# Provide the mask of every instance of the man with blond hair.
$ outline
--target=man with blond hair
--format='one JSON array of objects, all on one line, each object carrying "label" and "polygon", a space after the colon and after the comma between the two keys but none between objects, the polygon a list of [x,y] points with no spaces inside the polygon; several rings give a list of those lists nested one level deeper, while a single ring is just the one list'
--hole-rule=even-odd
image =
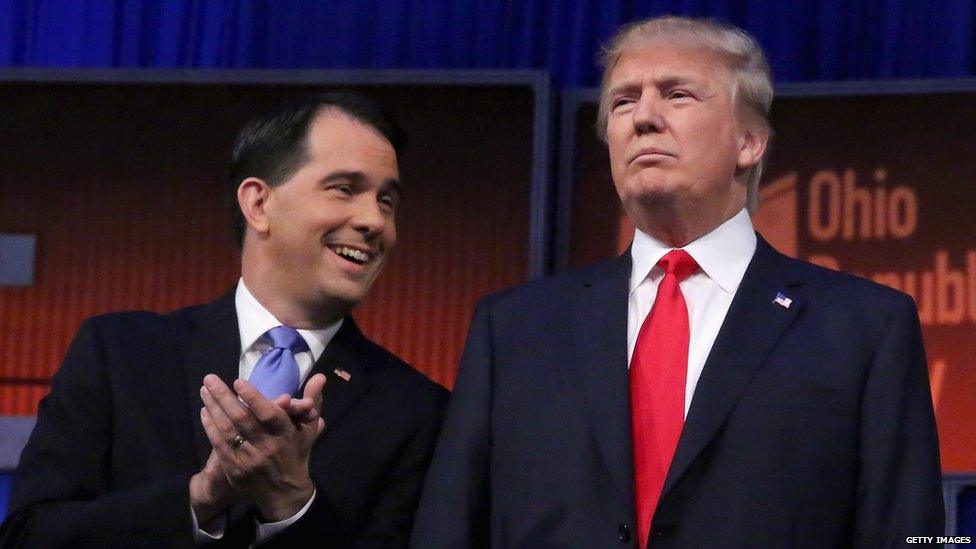
[{"label": "man with blond hair", "polygon": [[901,545],[907,536],[936,535],[943,531],[938,442],[917,313],[909,296],[852,276],[816,267],[781,255],[753,231],[750,217],[770,134],[768,114],[773,95],[768,66],[757,43],[740,29],[710,21],[665,16],[625,26],[606,48],[598,131],[608,145],[613,180],[625,210],[637,227],[630,249],[616,259],[486,297],[475,313],[455,389],[427,481],[412,539],[417,547],[647,547],[872,547]]}]

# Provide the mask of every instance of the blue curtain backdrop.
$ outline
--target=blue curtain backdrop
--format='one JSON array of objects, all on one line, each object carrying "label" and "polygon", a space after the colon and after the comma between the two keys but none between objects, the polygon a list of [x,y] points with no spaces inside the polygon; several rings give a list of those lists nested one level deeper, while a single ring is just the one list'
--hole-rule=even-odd
[{"label": "blue curtain backdrop", "polygon": [[562,0],[536,1],[435,0],[0,0],[0,67],[271,68],[548,69],[558,87],[593,86],[599,79],[594,60],[597,49],[623,21],[665,13],[716,17],[741,26],[758,38],[768,53],[777,82],[822,80],[967,77],[976,74],[973,0],[753,1],[707,0]]}]

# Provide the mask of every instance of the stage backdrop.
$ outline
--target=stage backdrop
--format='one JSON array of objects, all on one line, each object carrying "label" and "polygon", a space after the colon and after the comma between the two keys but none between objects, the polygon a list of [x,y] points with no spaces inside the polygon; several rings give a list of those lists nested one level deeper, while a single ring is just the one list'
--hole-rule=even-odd
[{"label": "stage backdrop", "polygon": [[[355,87],[378,100],[398,116],[409,135],[408,149],[399,161],[405,189],[398,215],[398,245],[382,276],[355,315],[364,332],[444,385],[451,387],[469,319],[478,296],[529,278],[530,200],[534,176],[546,170],[533,164],[533,149],[539,150],[536,105],[546,101],[540,73],[407,75],[335,75],[311,73],[273,77],[259,74],[194,76],[153,73],[88,74],[88,82],[0,82],[0,233],[37,234],[37,256],[32,286],[0,288],[0,415],[32,415],[82,319],[112,310],[142,309],[161,312],[211,300],[235,287],[240,263],[233,238],[226,194],[229,151],[236,131],[248,117],[285,97],[337,88],[336,79],[361,83]],[[110,80],[157,80],[145,83],[114,83]],[[214,80],[208,83],[186,83],[188,79]]]},{"label": "stage backdrop", "polygon": [[[976,83],[942,84],[940,88],[922,83],[877,83],[871,89],[858,86],[787,86],[773,104],[772,121],[775,134],[761,192],[762,204],[752,219],[758,231],[783,253],[836,269],[851,272],[909,293],[916,300],[923,329],[941,443],[944,471],[976,471],[976,272],[976,130]],[[596,116],[595,91],[583,91],[565,104],[563,118],[573,129],[564,131],[563,151],[569,153],[562,166],[560,263],[564,266],[579,266],[619,253],[629,245],[634,228],[623,213],[610,178],[606,146],[596,138],[593,128]]]}]

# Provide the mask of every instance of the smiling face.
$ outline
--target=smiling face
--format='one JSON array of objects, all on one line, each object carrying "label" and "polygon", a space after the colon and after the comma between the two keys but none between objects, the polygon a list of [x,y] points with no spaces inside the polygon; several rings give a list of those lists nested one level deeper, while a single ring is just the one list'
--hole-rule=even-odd
[{"label": "smiling face", "polygon": [[649,42],[622,52],[608,79],[606,99],[608,103],[607,136],[613,181],[626,211],[642,231],[655,222],[654,216],[666,211],[697,216],[713,229],[739,211],[745,205],[746,193],[743,175],[758,161],[762,151],[756,149],[754,141],[737,119],[732,94],[732,77],[717,53],[697,48]]},{"label": "smiling face", "polygon": [[[327,109],[316,116],[308,131],[308,161],[282,184],[270,188],[260,180],[246,180],[241,187],[242,204],[247,203],[247,185],[251,184],[255,193],[264,193],[256,204],[255,215],[249,215],[249,232],[245,244],[245,258],[250,245],[259,251],[253,285],[267,289],[263,303],[278,316],[272,302],[284,302],[308,313],[306,317],[335,319],[347,313],[362,300],[384,265],[396,242],[395,214],[399,196],[398,168],[396,154],[391,143],[376,130],[334,109]],[[245,278],[251,290],[252,278]]]}]

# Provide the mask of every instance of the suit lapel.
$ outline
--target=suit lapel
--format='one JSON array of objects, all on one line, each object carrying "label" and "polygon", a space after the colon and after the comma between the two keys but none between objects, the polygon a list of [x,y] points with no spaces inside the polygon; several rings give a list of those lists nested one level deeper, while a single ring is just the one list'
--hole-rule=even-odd
[{"label": "suit lapel", "polygon": [[[791,276],[786,258],[769,246],[762,238],[758,236],[757,249],[738,289],[701,374],[663,490],[662,497],[672,488],[720,428],[754,375],[760,368],[771,350],[803,306],[802,282]],[[785,293],[792,301],[788,308],[773,302],[779,292]]]},{"label": "suit lapel", "polygon": [[593,271],[593,276],[585,281],[571,300],[576,377],[580,382],[591,423],[591,427],[616,488],[622,505],[628,510],[633,504],[633,480],[632,447],[630,430],[629,378],[627,366],[627,331],[628,285],[631,263],[629,251],[608,263],[608,271]]},{"label": "suit lapel", "polygon": [[365,347],[365,338],[359,330],[352,318],[348,316],[344,319],[343,325],[330,342],[313,367],[312,373],[324,373],[328,380],[323,391],[323,416],[326,422],[327,431],[359,400],[371,385],[371,378],[362,356],[362,352]]},{"label": "suit lapel", "polygon": [[217,374],[229,387],[238,376],[241,351],[240,335],[234,299],[234,290],[211,303],[203,306],[191,312],[190,323],[184,349],[186,386],[188,393],[191,417],[194,427],[194,435],[198,461],[201,468],[205,464],[212,447],[203,428],[200,418],[200,409],[204,406],[199,393],[205,375],[212,373]]}]

